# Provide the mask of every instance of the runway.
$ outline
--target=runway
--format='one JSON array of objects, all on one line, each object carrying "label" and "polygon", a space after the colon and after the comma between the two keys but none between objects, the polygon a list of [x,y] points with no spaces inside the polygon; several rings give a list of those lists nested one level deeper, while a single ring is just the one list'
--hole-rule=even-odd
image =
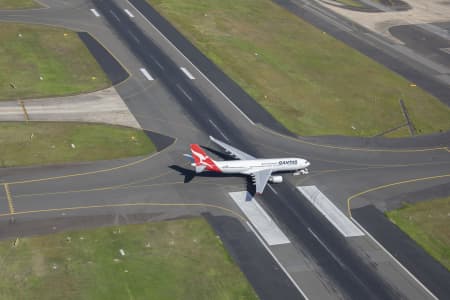
[{"label": "runway", "polygon": [[[448,175],[450,171],[450,158],[447,144],[438,137],[428,140],[406,140],[392,147],[384,140],[373,148],[367,148],[363,139],[350,141],[347,145],[329,143],[334,139],[299,139],[272,131],[254,123],[271,124],[268,128],[277,129],[276,125],[262,114],[256,117],[236,108],[239,91],[232,88],[221,91],[215,86],[175,48],[128,3],[109,1],[94,1],[95,7],[87,1],[74,1],[77,10],[68,12],[63,8],[33,13],[19,17],[0,15],[0,19],[12,19],[45,22],[76,28],[90,33],[124,65],[132,77],[115,87],[142,127],[176,138],[173,144],[155,156],[127,160],[56,166],[1,170],[1,184],[7,184],[11,196],[0,195],[0,208],[4,222],[8,222],[13,208],[15,223],[8,226],[8,234],[33,234],[33,222],[44,222],[47,230],[52,222],[62,222],[69,217],[84,219],[88,216],[107,215],[105,224],[139,214],[153,214],[146,219],[168,218],[209,213],[221,220],[240,219],[241,213],[228,195],[229,192],[246,190],[248,184],[243,177],[214,177],[200,176],[188,183],[184,183],[186,164],[181,156],[193,141],[209,146],[207,135],[213,135],[255,156],[270,157],[290,154],[307,158],[315,168],[309,177],[287,177],[287,184],[273,185],[258,200],[292,242],[292,246],[307,263],[308,268],[291,271],[308,298],[334,299],[343,298],[362,299],[432,298],[429,294],[411,278],[367,236],[349,239],[345,238],[294,188],[299,185],[316,184],[344,213],[351,209],[347,199],[353,195],[376,186],[413,179]],[[245,226],[241,222],[225,221],[215,223],[226,245],[254,286],[261,298],[270,299],[284,290],[284,300],[302,297],[282,272],[276,270],[276,265],[255,240],[247,242]],[[448,176],[422,181],[418,188],[425,188],[448,182]],[[380,203],[376,198],[364,198],[356,207]],[[399,195],[410,189],[408,185],[397,185]],[[273,251],[286,261],[281,249],[273,247]],[[315,279],[310,285],[301,284],[304,278]],[[263,270],[275,281],[264,281]],[[94,7],[101,17],[97,17],[88,10]],[[433,292],[446,292],[444,287],[438,287]],[[140,71],[144,67],[153,80]],[[132,12],[135,17],[131,18],[124,8]],[[257,105],[250,101],[245,106]],[[382,191],[389,195],[388,189]]]}]

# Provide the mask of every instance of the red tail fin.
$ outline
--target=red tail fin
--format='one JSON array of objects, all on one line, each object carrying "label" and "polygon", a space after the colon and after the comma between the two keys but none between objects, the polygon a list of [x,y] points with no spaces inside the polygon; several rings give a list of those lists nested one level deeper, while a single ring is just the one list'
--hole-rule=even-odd
[{"label": "red tail fin", "polygon": [[204,151],[198,144],[191,144],[190,147],[195,164],[196,168],[197,167],[203,166],[206,170],[210,171],[221,172],[221,171],[216,164]]}]

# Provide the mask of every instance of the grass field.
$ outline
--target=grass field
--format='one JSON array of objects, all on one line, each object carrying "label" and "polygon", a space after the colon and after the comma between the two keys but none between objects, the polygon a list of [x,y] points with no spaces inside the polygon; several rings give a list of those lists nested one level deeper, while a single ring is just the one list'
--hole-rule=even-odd
[{"label": "grass field", "polygon": [[372,136],[393,128],[405,122],[398,99],[403,98],[412,120],[419,133],[428,133],[450,129],[450,109],[430,95],[391,71],[291,14],[269,0],[243,0],[238,2],[229,0],[147,0],[168,19],[205,54],[283,124],[293,132],[303,135],[323,135],[336,134],[358,136]]},{"label": "grass field", "polygon": [[37,25],[30,25],[11,23],[0,23],[0,70],[4,70],[0,74],[0,100],[14,99],[33,98],[74,94],[102,89],[112,85],[106,75],[75,32],[59,28]]},{"label": "grass field", "polygon": [[30,0],[0,0],[0,10],[3,9],[22,9],[37,8],[41,7],[39,4],[34,1]]},{"label": "grass field", "polygon": [[450,271],[450,197],[448,198],[438,199],[419,203],[411,205],[407,205],[400,209],[387,212],[388,217],[398,226],[427,251],[431,255],[435,258],[445,267]]},{"label": "grass field", "polygon": [[[24,123],[20,122],[0,122],[0,167],[8,167],[57,163],[100,160],[142,155],[148,154],[155,151],[155,147],[143,131],[125,127],[95,124],[67,123],[35,122]],[[70,145],[74,144],[75,148]]]},{"label": "grass field", "polygon": [[[208,299],[257,299],[256,295],[244,276],[233,262],[210,226],[201,218],[181,220],[72,232],[20,239],[16,247],[12,246],[14,241],[0,241],[0,298],[5,300],[14,299],[152,299],[158,300],[173,299],[193,300]],[[125,257],[120,254],[120,248],[125,252]]]}]

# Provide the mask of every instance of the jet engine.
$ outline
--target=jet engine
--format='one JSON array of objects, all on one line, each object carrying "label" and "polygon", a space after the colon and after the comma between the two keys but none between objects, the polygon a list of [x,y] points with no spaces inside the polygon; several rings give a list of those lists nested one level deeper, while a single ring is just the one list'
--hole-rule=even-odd
[{"label": "jet engine", "polygon": [[283,177],[281,176],[270,176],[269,181],[272,183],[282,183],[283,181]]}]

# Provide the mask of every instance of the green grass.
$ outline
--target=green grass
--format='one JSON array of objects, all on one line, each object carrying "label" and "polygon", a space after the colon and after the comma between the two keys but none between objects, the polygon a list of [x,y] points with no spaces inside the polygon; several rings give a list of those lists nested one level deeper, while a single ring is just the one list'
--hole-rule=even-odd
[{"label": "green grass", "polygon": [[[19,122],[0,122],[0,167],[8,167],[84,161],[88,161],[119,158],[149,154],[155,151],[155,147],[143,131],[125,127],[107,125],[72,123],[32,122],[27,123]],[[75,149],[70,145],[75,144]]]},{"label": "green grass", "polygon": [[413,123],[420,133],[428,133],[450,129],[450,109],[433,97],[418,87],[411,87],[409,82],[400,76],[298,18],[269,0],[243,0],[238,2],[229,0],[147,0],[167,18],[206,55],[222,69],[286,127],[297,134],[306,135],[324,135],[335,134],[359,136],[373,136],[405,122],[399,103],[399,98],[403,98]]},{"label": "green grass", "polygon": [[437,259],[440,263],[450,271],[450,197],[423,202],[411,205],[405,205],[403,208],[387,212],[388,218],[405,232],[428,252],[432,256]]},{"label": "green grass", "polygon": [[[192,300],[208,299],[258,299],[252,288],[227,253],[212,229],[203,218],[188,219],[72,232],[20,239],[16,247],[12,246],[13,241],[0,241],[0,298],[5,300],[14,299],[134,299],[153,299],[157,300],[174,299]],[[120,256],[119,249],[125,250],[125,256]]]},{"label": "green grass", "polygon": [[41,6],[37,3],[35,1],[29,0],[0,0],[0,10],[3,9],[23,9],[36,8],[40,8]]},{"label": "green grass", "polygon": [[[0,23],[0,70],[4,70],[0,74],[0,100],[31,98],[68,95],[97,90],[110,86],[111,82],[75,32],[59,28],[37,25],[30,25],[11,23]],[[14,89],[11,84],[15,85]]]}]

